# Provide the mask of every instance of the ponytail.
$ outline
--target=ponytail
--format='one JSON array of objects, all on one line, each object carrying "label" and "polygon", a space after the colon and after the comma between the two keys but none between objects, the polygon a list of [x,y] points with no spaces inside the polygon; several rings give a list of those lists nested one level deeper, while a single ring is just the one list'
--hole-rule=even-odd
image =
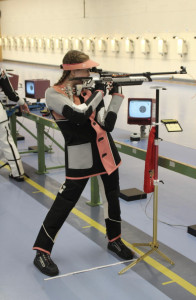
[{"label": "ponytail", "polygon": [[58,82],[54,84],[55,86],[58,85],[62,84],[64,81],[69,75],[71,71],[66,71],[64,70],[62,75],[58,81]]}]

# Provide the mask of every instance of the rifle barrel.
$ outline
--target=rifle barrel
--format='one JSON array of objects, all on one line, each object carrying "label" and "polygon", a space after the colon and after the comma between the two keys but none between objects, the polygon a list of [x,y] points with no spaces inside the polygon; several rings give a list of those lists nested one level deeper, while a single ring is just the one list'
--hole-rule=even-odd
[{"label": "rifle barrel", "polygon": [[[147,78],[152,76],[165,75],[182,74],[186,74],[186,72],[176,71],[172,72],[160,72],[152,73],[148,72],[140,73],[121,74],[112,74],[111,77],[114,78],[135,77],[147,77]],[[101,74],[101,77],[105,78],[106,77],[110,77],[106,74],[105,74],[102,76]]]},{"label": "rifle barrel", "polygon": [[[100,77],[96,79],[92,77],[76,77],[69,80],[77,80],[90,81],[94,80],[96,82],[116,82],[114,83],[120,86],[137,85],[141,84],[145,81],[152,81],[151,76],[165,75],[182,74],[187,74],[186,69],[186,68],[182,66],[179,71],[169,72],[158,72],[152,73],[150,72],[138,73],[122,74],[124,73],[118,74],[112,74],[112,72],[100,72],[103,70],[97,70],[99,74]],[[96,73],[95,69],[94,72]]]}]

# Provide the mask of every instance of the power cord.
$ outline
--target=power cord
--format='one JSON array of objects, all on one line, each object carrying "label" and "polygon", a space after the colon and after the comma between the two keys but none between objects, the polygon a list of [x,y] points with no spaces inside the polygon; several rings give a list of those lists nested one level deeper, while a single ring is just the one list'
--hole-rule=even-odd
[{"label": "power cord", "polygon": [[[163,224],[167,225],[171,227],[179,227],[186,228],[189,226],[187,225],[175,224],[171,224],[169,223],[158,219],[158,223],[159,222]],[[148,219],[153,220],[153,218],[148,215],[147,212],[147,208],[152,199],[153,193],[151,193],[151,195],[146,204],[144,210],[145,214]],[[140,201],[141,203],[141,200]],[[141,206],[142,208],[142,205]]]}]

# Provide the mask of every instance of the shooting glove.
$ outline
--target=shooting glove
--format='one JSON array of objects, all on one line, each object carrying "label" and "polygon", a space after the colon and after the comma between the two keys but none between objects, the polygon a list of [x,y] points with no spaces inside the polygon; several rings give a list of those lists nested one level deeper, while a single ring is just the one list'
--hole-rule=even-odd
[{"label": "shooting glove", "polygon": [[118,86],[117,84],[113,83],[111,90],[109,92],[110,95],[114,95],[112,94],[116,93],[122,94],[122,87]]},{"label": "shooting glove", "polygon": [[104,97],[106,94],[106,84],[104,83],[99,82],[95,83],[95,91],[100,90],[102,90],[104,93]]}]

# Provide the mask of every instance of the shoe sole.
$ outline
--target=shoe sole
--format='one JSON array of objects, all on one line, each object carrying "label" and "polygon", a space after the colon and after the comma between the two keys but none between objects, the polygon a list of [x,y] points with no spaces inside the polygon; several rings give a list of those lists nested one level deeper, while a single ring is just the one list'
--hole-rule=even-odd
[{"label": "shoe sole", "polygon": [[23,182],[24,180],[23,176],[22,178],[18,177],[14,177],[11,175],[9,175],[10,178],[18,182]]}]

